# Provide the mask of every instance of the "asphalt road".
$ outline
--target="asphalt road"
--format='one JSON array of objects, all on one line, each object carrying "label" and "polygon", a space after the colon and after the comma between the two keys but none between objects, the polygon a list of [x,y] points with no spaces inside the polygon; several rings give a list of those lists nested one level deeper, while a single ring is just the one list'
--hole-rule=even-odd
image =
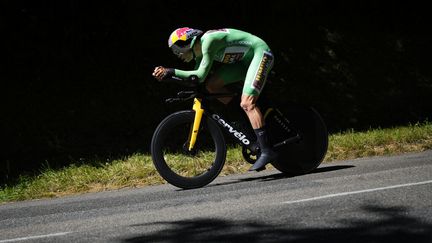
[{"label": "asphalt road", "polygon": [[0,206],[0,243],[7,242],[249,242],[417,242],[432,242],[432,151],[391,157],[378,157],[324,164],[311,174],[294,177],[286,177],[274,170],[219,178],[207,187],[193,190],[181,190],[169,185],[95,193],[49,200],[41,200],[13,203]]}]

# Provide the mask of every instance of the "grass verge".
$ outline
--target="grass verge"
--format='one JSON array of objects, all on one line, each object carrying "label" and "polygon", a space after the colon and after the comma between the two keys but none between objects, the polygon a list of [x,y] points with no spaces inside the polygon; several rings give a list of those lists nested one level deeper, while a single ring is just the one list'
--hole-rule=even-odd
[{"label": "grass verge", "polygon": [[[126,158],[108,163],[94,163],[97,165],[71,165],[60,170],[44,169],[37,177],[21,177],[16,185],[11,186],[5,185],[0,188],[0,203],[23,200],[52,197],[58,197],[72,194],[110,190],[128,187],[139,187],[166,183],[155,170],[149,155],[141,154],[136,154]],[[337,160],[351,159],[370,156],[387,155],[421,151],[432,149],[432,123],[425,123],[387,129],[376,129],[363,132],[348,131],[330,136],[329,149],[324,162],[329,162]],[[250,165],[243,160],[240,148],[228,149],[227,160],[221,175],[227,175],[246,172]]]}]

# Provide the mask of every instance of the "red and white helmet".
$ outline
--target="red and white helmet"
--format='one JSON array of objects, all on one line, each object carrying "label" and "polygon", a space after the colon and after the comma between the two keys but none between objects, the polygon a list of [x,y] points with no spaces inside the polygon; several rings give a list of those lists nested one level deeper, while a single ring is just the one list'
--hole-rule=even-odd
[{"label": "red and white helmet", "polygon": [[168,45],[177,56],[187,52],[188,51],[192,48],[198,36],[199,36],[204,32],[198,29],[194,29],[187,27],[181,27],[183,28],[179,28],[172,32],[170,36],[168,41]]}]

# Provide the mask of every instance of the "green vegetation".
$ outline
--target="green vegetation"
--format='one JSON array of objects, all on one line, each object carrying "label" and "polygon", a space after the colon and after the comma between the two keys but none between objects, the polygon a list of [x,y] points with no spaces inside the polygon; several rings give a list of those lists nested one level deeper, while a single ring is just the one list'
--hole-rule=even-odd
[{"label": "green vegetation", "polygon": [[[100,162],[95,165],[72,165],[60,170],[44,169],[37,177],[21,177],[15,185],[11,186],[5,185],[0,190],[0,202],[4,202],[49,197],[57,197],[71,194],[109,190],[127,187],[140,187],[165,183],[155,170],[149,155],[136,154],[129,157],[107,163]],[[344,133],[336,134],[330,136],[329,150],[326,157],[325,162],[371,156],[396,154],[421,151],[432,149],[432,123],[424,123],[389,129],[376,129],[364,132],[349,131]],[[244,172],[251,166],[244,161],[239,148],[233,148],[228,150],[227,162],[220,176]]]},{"label": "green vegetation", "polygon": [[325,159],[327,162],[331,161],[357,158],[371,156],[398,154],[409,152],[426,151],[424,150],[432,149],[432,123],[428,122],[421,124],[419,123],[412,125],[387,129],[376,129],[363,132],[348,131],[348,132],[337,134],[330,135],[329,149]]}]

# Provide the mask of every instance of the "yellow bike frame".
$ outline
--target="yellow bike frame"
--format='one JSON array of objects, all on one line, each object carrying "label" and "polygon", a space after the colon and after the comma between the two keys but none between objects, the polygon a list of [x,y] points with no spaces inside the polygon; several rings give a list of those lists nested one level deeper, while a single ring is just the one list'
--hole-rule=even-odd
[{"label": "yellow bike frame", "polygon": [[194,98],[193,110],[195,111],[194,123],[192,124],[190,133],[189,138],[190,136],[189,145],[189,151],[192,151],[196,142],[201,121],[204,110],[201,107],[201,99],[197,98]]}]

